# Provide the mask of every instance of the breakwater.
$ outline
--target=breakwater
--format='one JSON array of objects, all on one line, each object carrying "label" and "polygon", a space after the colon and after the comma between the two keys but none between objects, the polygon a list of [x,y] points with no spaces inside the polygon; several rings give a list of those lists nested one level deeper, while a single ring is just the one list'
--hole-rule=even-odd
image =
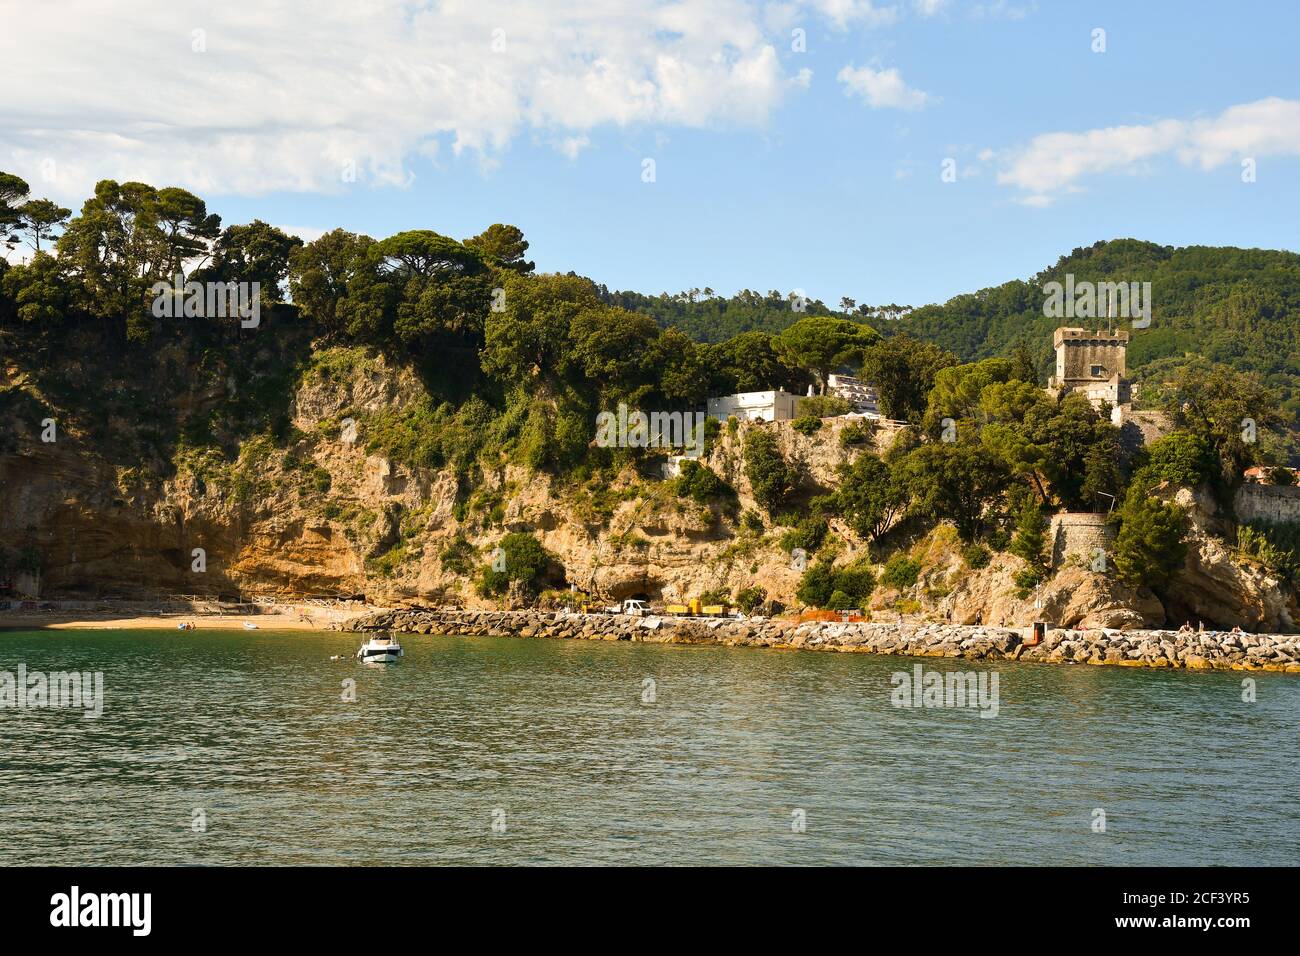
[{"label": "breakwater", "polygon": [[386,610],[352,620],[344,627],[353,631],[384,631],[461,636],[488,636],[717,645],[868,653],[892,655],[1170,668],[1283,671],[1300,674],[1300,636],[1154,630],[1126,631],[1052,629],[1034,646],[1020,629],[933,623],[835,622],[800,622],[784,619],[727,619],[651,617],[538,611],[480,611],[452,608]]}]

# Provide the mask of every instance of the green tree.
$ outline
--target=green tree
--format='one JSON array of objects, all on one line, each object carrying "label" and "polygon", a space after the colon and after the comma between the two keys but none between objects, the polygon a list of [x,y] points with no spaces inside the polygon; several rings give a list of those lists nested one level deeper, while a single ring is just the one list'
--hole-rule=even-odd
[{"label": "green tree", "polygon": [[1188,519],[1183,509],[1177,505],[1149,497],[1143,488],[1134,486],[1130,490],[1119,513],[1120,527],[1114,543],[1114,563],[1118,579],[1131,586],[1161,589],[1167,586],[1178,568],[1183,564],[1187,549],[1185,541],[1188,530]]},{"label": "green tree", "polygon": [[164,255],[163,271],[168,278],[184,270],[186,262],[205,259],[211,254],[213,241],[220,235],[220,216],[208,213],[206,203],[193,193],[178,187],[167,187],[153,192],[149,200],[152,206],[152,214],[161,238]]},{"label": "green tree", "polygon": [[1044,552],[1048,524],[1042,512],[1039,502],[1031,495],[1025,495],[1016,517],[1016,532],[1009,550],[1033,567],[1040,568],[1044,565]]},{"label": "green tree", "polygon": [[940,370],[957,364],[956,356],[930,343],[918,341],[904,333],[883,340],[865,349],[861,376],[876,387],[882,414],[889,419],[919,422],[926,408],[928,395]]},{"label": "green tree", "polygon": [[1226,365],[1216,364],[1206,368],[1196,367],[1185,369],[1164,396],[1164,403],[1176,426],[1187,431],[1207,447],[1216,466],[1212,479],[1221,493],[1234,488],[1241,482],[1244,470],[1255,462],[1260,441],[1265,430],[1278,424],[1280,399],[1277,393],[1266,387],[1253,375],[1241,373]]},{"label": "green tree", "polygon": [[1146,447],[1147,459],[1145,474],[1155,481],[1167,481],[1176,486],[1194,488],[1208,480],[1214,470],[1214,460],[1208,447],[1202,439],[1192,433],[1184,431],[1174,431],[1158,439]]},{"label": "green tree", "polygon": [[500,268],[524,274],[534,272],[534,263],[524,259],[530,244],[525,239],[521,230],[516,226],[497,223],[490,226],[480,234],[464,241],[465,246],[476,251],[487,261]]},{"label": "green tree", "polygon": [[430,230],[408,230],[382,240],[374,248],[380,258],[379,270],[399,291],[393,331],[402,342],[418,350],[427,351],[450,340],[470,340],[476,345],[481,338],[492,299],[492,277],[479,252],[455,240]]},{"label": "green tree", "polygon": [[47,199],[32,199],[17,208],[14,219],[19,233],[26,233],[28,241],[36,253],[42,252],[42,242],[50,243],[54,236],[54,230],[65,226],[71,211]]},{"label": "green tree", "polygon": [[1000,496],[1010,481],[1010,473],[1003,461],[981,445],[967,442],[927,442],[910,453],[900,463],[902,479],[908,482],[916,496],[918,508],[935,519],[952,521],[963,541],[974,541],[982,526],[985,507]]},{"label": "green tree", "polygon": [[620,400],[635,408],[655,386],[654,378],[656,367],[653,351],[661,331],[651,317],[597,303],[576,313],[570,321],[569,332],[573,370],[579,383],[596,386],[602,394],[602,408],[611,409]]},{"label": "green tree", "polygon": [[375,239],[336,228],[306,245],[293,248],[289,254],[289,286],[291,297],[303,314],[327,330],[340,333],[358,341],[379,345],[385,342],[390,331],[397,290],[380,276],[380,257]]},{"label": "green tree", "polygon": [[711,375],[712,395],[729,394],[789,387],[799,392],[805,391],[810,379],[804,371],[790,365],[779,353],[770,334],[762,331],[747,331],[717,344],[705,347],[706,362]]},{"label": "green tree", "polygon": [[506,278],[504,286],[504,311],[490,312],[487,319],[482,361],[484,371],[512,383],[523,383],[533,379],[556,380],[564,377],[574,359],[570,331],[576,316],[601,305],[595,287],[589,280],[573,275],[546,274],[533,276],[511,275]]},{"label": "green tree", "polygon": [[18,222],[18,210],[26,200],[30,192],[30,188],[27,182],[16,175],[0,171],[0,230],[7,229]]},{"label": "green tree", "polygon": [[43,252],[37,252],[29,263],[15,266],[4,272],[0,287],[6,297],[13,301],[19,320],[52,329],[65,319],[69,308],[68,293],[68,277],[59,260]]},{"label": "green tree", "polygon": [[703,402],[708,392],[708,373],[702,348],[678,328],[665,329],[649,348],[647,358],[650,368],[658,373],[658,397],[668,404],[684,404],[692,406]]},{"label": "green tree", "polygon": [[832,507],[861,538],[874,543],[879,540],[905,511],[910,500],[908,485],[884,462],[874,455],[863,452],[853,462],[840,465],[838,487],[834,493]]},{"label": "green tree", "polygon": [[[481,568],[479,590],[483,595],[497,595],[506,592],[511,584],[517,584],[526,592],[533,595],[539,592],[553,558],[533,535],[521,532],[504,535],[499,545],[501,552],[496,561]],[[505,570],[496,570],[503,565]]]},{"label": "green tree", "polygon": [[1030,350],[1023,342],[1016,346],[1012,356],[1012,366],[1011,375],[1012,379],[1031,384],[1035,386],[1039,385],[1039,377],[1036,363]]},{"label": "green tree", "polygon": [[1007,382],[1011,376],[1013,365],[1008,359],[988,359],[980,362],[942,368],[935,373],[933,389],[929,393],[924,421],[926,432],[937,433],[941,419],[950,418],[956,421],[975,418],[980,409],[980,402],[984,389],[991,384]]},{"label": "green tree", "polygon": [[861,561],[836,569],[829,559],[821,559],[805,572],[796,590],[796,597],[804,604],[811,607],[840,609],[863,608],[876,587],[876,579],[869,566]]},{"label": "green tree", "polygon": [[743,448],[746,476],[750,483],[754,499],[772,515],[789,500],[797,485],[799,478],[798,470],[786,460],[774,435],[767,431],[755,428],[746,435]]},{"label": "green tree", "polygon": [[828,376],[841,366],[851,362],[860,363],[863,352],[880,338],[879,333],[869,326],[854,321],[826,316],[808,316],[788,327],[776,338],[776,346],[787,362],[809,369],[816,377],[824,394]]},{"label": "green tree", "polygon": [[263,301],[283,299],[282,284],[287,276],[292,255],[303,243],[301,239],[292,236],[256,218],[251,224],[228,226],[221,234],[215,245],[211,276],[219,281],[258,282]]},{"label": "green tree", "polygon": [[57,242],[59,260],[80,280],[75,286],[83,308],[92,315],[122,323],[129,338],[140,340],[148,337],[153,323],[146,311],[147,292],[155,282],[172,280],[169,270],[188,234],[180,226],[170,240],[160,224],[158,191],[144,183],[103,180],[96,184],[94,196],[84,202],[80,214],[71,220]]}]

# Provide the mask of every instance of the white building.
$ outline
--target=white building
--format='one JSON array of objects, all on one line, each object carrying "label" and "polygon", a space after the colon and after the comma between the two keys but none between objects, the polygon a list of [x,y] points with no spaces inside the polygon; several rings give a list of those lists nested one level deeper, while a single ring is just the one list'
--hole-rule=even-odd
[{"label": "white building", "polygon": [[707,415],[725,423],[730,416],[742,420],[762,420],[769,421],[788,420],[796,417],[800,397],[780,389],[741,393],[707,399]]},{"label": "white building", "polygon": [[852,413],[874,418],[881,417],[876,389],[853,376],[832,374],[827,377],[827,393],[847,400],[850,404]]}]

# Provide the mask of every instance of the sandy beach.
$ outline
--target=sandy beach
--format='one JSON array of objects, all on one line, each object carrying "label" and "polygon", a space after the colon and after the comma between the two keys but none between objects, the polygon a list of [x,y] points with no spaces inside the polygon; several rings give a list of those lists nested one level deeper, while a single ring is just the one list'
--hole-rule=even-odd
[{"label": "sandy beach", "polygon": [[107,630],[130,629],[179,630],[179,625],[188,622],[193,624],[195,630],[242,630],[249,623],[259,630],[319,631],[339,628],[342,623],[369,611],[304,605],[297,607],[278,606],[259,613],[171,612],[151,613],[123,610],[91,611],[87,610],[17,611],[0,611],[0,630]]}]

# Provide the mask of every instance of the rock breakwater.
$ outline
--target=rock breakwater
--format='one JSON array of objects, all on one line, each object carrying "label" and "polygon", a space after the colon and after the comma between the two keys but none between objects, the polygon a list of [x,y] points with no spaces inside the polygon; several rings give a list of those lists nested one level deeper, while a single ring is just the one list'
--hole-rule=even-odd
[{"label": "rock breakwater", "polygon": [[348,630],[432,634],[696,644],[871,653],[908,656],[1197,669],[1256,670],[1300,673],[1300,638],[1295,635],[1264,635],[1218,632],[1134,631],[1052,629],[1036,644],[1030,644],[1018,629],[933,623],[833,622],[800,622],[784,619],[724,619],[652,617],[536,611],[478,611],[453,608],[387,610],[355,619],[345,625]]}]

